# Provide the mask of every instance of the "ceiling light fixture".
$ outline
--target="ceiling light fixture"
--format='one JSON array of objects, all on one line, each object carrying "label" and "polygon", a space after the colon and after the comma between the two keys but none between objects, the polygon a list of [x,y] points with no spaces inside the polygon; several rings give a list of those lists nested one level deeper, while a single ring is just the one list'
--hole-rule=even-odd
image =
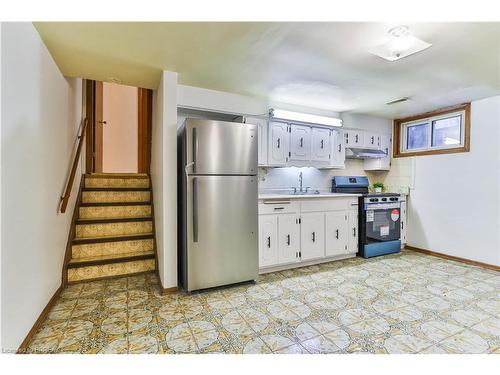
[{"label": "ceiling light fixture", "polygon": [[369,51],[371,53],[390,61],[395,61],[424,50],[432,46],[432,44],[426,42],[412,35],[411,34],[407,26],[399,26],[389,30],[388,34],[388,38],[386,42],[376,47]]},{"label": "ceiling light fixture", "polygon": [[342,127],[342,120],[337,118],[308,114],[278,109],[270,109],[270,117],[278,119],[308,123],[338,127]]}]

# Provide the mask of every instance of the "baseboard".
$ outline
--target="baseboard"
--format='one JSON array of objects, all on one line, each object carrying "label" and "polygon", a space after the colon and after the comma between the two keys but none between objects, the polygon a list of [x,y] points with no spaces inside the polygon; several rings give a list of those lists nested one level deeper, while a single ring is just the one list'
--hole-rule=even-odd
[{"label": "baseboard", "polygon": [[174,293],[178,291],[178,287],[172,287],[170,288],[162,288],[161,293],[165,295],[166,294],[170,294]]},{"label": "baseboard", "polygon": [[45,321],[51,309],[56,302],[63,288],[62,283],[55,292],[45,307],[42,311],[38,318],[17,350],[16,354],[26,354],[29,345],[33,337]]},{"label": "baseboard", "polygon": [[177,286],[175,287],[166,288],[164,287],[158,273],[158,281],[160,292],[162,295],[171,294],[176,292],[180,289]]},{"label": "baseboard", "polygon": [[476,261],[464,258],[454,256],[429,250],[419,248],[412,246],[406,245],[405,248],[406,250],[410,250],[425,254],[442,258],[456,261],[471,265],[496,271],[500,271],[500,267],[495,265],[490,264]]}]

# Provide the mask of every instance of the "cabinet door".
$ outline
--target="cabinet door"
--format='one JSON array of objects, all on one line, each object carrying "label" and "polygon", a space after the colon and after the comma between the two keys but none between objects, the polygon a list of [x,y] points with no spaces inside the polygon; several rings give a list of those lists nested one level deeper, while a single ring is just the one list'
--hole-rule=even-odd
[{"label": "cabinet door", "polygon": [[307,161],[311,159],[311,128],[307,126],[297,125],[291,125],[290,142],[290,159],[293,160],[303,161]]},{"label": "cabinet door", "polygon": [[329,162],[331,155],[331,145],[330,147],[331,138],[330,133],[332,132],[328,129],[320,128],[312,128],[312,155],[311,160],[318,162]]},{"label": "cabinet door", "polygon": [[386,152],[387,156],[382,158],[370,159],[364,159],[364,169],[368,171],[369,170],[390,170],[391,162],[391,135],[380,135],[380,145],[379,149]]},{"label": "cabinet door", "polygon": [[268,128],[268,121],[264,119],[248,117],[246,119],[246,123],[257,125],[258,133],[258,165],[265,165],[268,163],[267,158],[267,154],[268,144],[267,140]]},{"label": "cabinet door", "polygon": [[271,165],[284,165],[288,162],[289,144],[289,140],[288,125],[284,123],[276,122],[271,122],[269,125],[269,133],[268,156],[268,163]]},{"label": "cabinet door", "polygon": [[400,230],[400,235],[401,247],[403,248],[404,246],[407,242],[407,202],[402,200],[401,205],[401,209]]},{"label": "cabinet door", "polygon": [[342,130],[332,130],[331,136],[332,150],[332,154],[331,165],[337,167],[345,167],[345,149],[344,136]]},{"label": "cabinet door", "polygon": [[308,260],[320,258],[325,256],[325,213],[307,213],[301,215],[301,260]]},{"label": "cabinet door", "polygon": [[348,216],[348,229],[347,234],[348,238],[347,249],[347,253],[358,253],[358,211],[349,211]]},{"label": "cabinet door", "polygon": [[280,214],[278,217],[278,263],[281,264],[296,262],[299,260],[300,242],[300,235],[298,219],[297,215],[293,214]]},{"label": "cabinet door", "polygon": [[277,215],[259,215],[259,267],[273,266],[278,264],[278,244],[277,237],[278,239],[277,226]]},{"label": "cabinet door", "polygon": [[346,147],[364,147],[364,132],[361,130],[356,129],[353,129],[345,131],[345,139]]},{"label": "cabinet door", "polygon": [[348,213],[344,211],[337,212],[330,212],[325,214],[326,230],[326,250],[325,252],[327,257],[332,256],[341,255],[347,253],[348,246],[347,241],[349,232],[348,231]]},{"label": "cabinet door", "polygon": [[391,165],[391,157],[392,152],[391,143],[392,139],[390,135],[381,135],[380,138],[380,149],[386,153],[388,155],[385,157],[380,159],[381,164],[380,167],[381,170],[389,170]]},{"label": "cabinet door", "polygon": [[380,145],[380,136],[378,133],[370,132],[365,132],[364,135],[364,147],[367,148],[374,149],[378,149]]}]

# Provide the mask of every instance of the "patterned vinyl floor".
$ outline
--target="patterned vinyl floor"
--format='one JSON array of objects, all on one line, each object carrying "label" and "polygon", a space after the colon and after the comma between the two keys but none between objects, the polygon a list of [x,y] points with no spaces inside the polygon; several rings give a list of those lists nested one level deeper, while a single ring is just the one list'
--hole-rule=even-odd
[{"label": "patterned vinyl floor", "polygon": [[317,353],[500,353],[500,273],[416,253],[406,251],[401,254],[375,258],[368,260],[357,258],[264,275],[254,284],[186,295],[182,293],[163,296],[159,294],[157,277],[153,274],[73,285],[65,289],[46,321],[29,346],[31,353]]}]

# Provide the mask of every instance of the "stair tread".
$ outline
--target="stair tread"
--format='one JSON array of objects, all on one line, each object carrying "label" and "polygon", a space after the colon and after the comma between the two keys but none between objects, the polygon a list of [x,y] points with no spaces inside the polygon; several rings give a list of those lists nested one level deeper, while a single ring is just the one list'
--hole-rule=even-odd
[{"label": "stair tread", "polygon": [[90,257],[78,258],[73,258],[68,262],[68,267],[72,268],[77,266],[81,267],[85,266],[101,264],[119,262],[129,261],[133,261],[145,259],[150,259],[154,258],[154,251],[150,250],[150,251],[130,253],[124,254],[117,254],[111,255]]},{"label": "stair tread", "polygon": [[84,175],[87,178],[141,178],[145,179],[149,178],[149,175],[144,173],[92,173],[88,174],[88,173]]},{"label": "stair tread", "polygon": [[90,237],[84,237],[76,238],[71,242],[74,244],[99,243],[109,242],[124,241],[129,241],[146,239],[150,239],[154,238],[153,233],[144,233],[142,234],[124,235],[116,236],[112,236]]},{"label": "stair tread", "polygon": [[150,216],[145,216],[143,217],[135,217],[113,218],[95,218],[89,219],[79,218],[76,222],[77,225],[101,224],[114,223],[140,222],[148,221],[152,221],[152,217]]},{"label": "stair tread", "polygon": [[81,190],[84,192],[88,191],[97,192],[114,192],[135,191],[139,192],[144,191],[148,192],[151,191],[151,187],[85,187]]},{"label": "stair tread", "polygon": [[128,202],[124,201],[126,202],[94,202],[82,203],[81,202],[80,207],[97,207],[116,206],[151,206],[153,202],[149,201],[134,201]]}]

